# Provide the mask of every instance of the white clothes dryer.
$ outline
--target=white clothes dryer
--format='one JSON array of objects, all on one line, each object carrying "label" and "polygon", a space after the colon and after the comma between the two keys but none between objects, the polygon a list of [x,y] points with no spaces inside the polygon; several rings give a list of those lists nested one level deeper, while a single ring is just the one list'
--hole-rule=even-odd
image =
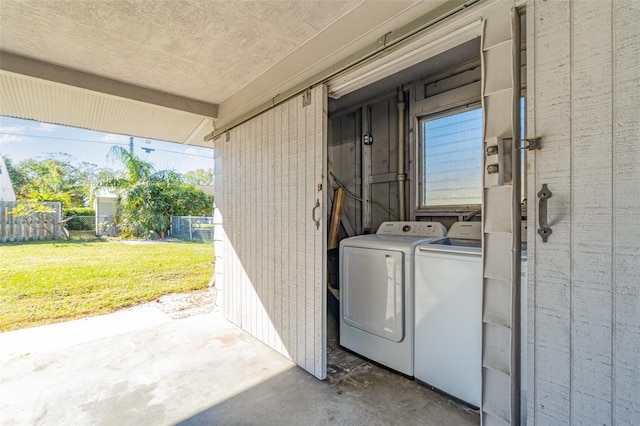
[{"label": "white clothes dryer", "polygon": [[406,375],[413,376],[414,366],[414,305],[413,262],[415,247],[419,244],[442,238],[446,235],[446,228],[438,222],[383,222],[375,234],[353,237],[342,240],[340,244],[340,345],[373,361]]}]

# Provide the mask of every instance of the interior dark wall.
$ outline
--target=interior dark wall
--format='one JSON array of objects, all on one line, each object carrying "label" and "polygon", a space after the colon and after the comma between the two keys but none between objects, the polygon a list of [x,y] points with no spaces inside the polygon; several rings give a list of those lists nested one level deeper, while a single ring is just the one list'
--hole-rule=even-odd
[{"label": "interior dark wall", "polygon": [[[361,169],[360,164],[362,131],[361,116],[361,109],[357,110],[329,119],[328,158],[329,181],[332,185],[330,197],[333,197],[334,190],[338,188],[338,182],[345,186],[349,193],[345,196],[343,207],[344,214],[356,234],[363,234],[362,219],[362,203],[353,196],[361,197]],[[340,239],[347,236],[345,229],[341,227]]]},{"label": "interior dark wall", "polygon": [[[448,227],[468,214],[474,207],[432,214],[417,211],[417,201],[418,170],[420,166],[415,120],[418,114],[427,114],[425,107],[445,109],[458,102],[466,101],[465,97],[479,99],[479,84],[470,87],[480,79],[479,62],[479,40],[472,40],[451,50],[373,84],[337,99],[329,99],[328,169],[330,173],[329,180],[335,190],[338,186],[332,174],[352,193],[346,196],[343,211],[355,235],[376,231],[382,221],[399,220],[399,188],[397,179],[398,165],[398,90],[402,93],[405,104],[405,183],[407,220],[433,220],[442,222]],[[354,197],[362,197],[363,181],[363,164],[368,158],[367,149],[370,153],[371,169],[370,185],[371,193],[371,228],[366,229],[363,219],[363,203]],[[363,135],[369,135],[374,139],[369,147],[363,145]],[[341,227],[340,239],[348,236],[345,228]]]}]

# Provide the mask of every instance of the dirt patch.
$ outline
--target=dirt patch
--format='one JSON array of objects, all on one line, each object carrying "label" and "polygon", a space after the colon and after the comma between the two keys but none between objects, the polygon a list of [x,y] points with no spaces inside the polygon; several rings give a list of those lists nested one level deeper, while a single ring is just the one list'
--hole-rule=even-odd
[{"label": "dirt patch", "polygon": [[216,292],[214,288],[210,289],[185,293],[175,293],[162,296],[150,303],[167,315],[174,319],[179,319],[213,312],[215,308]]},{"label": "dirt patch", "polygon": [[182,241],[176,238],[172,238],[168,237],[170,238],[165,238],[150,240],[133,239],[131,240],[123,240],[119,241],[123,244],[128,245],[142,245],[147,244],[170,243],[178,243],[182,242]]}]

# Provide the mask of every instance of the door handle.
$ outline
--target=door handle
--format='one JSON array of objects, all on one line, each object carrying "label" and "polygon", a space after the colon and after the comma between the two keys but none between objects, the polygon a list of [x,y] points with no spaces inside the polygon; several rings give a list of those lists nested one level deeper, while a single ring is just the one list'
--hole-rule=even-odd
[{"label": "door handle", "polygon": [[548,189],[547,184],[543,184],[541,189],[537,195],[539,199],[538,217],[539,227],[537,232],[541,237],[543,242],[546,243],[548,239],[552,232],[552,229],[548,226],[547,217],[547,200],[552,197],[552,192]]},{"label": "door handle", "polygon": [[312,219],[315,223],[316,225],[316,229],[319,229],[320,225],[320,221],[319,217],[317,220],[315,214],[317,209],[320,207],[320,203],[318,198],[316,201],[316,203],[312,210]]}]

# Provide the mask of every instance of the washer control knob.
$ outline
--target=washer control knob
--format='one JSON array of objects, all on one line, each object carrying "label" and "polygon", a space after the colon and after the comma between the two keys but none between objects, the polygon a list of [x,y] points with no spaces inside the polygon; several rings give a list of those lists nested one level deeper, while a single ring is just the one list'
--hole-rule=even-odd
[{"label": "washer control knob", "polygon": [[402,229],[404,233],[405,232],[409,232],[411,230],[411,226],[409,225],[404,225]]}]

